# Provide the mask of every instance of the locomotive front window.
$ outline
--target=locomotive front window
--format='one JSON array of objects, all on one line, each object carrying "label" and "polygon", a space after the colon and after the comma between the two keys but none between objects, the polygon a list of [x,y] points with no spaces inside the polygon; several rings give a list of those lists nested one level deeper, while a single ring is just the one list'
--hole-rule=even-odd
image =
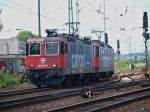
[{"label": "locomotive front window", "polygon": [[58,50],[59,46],[58,48],[59,44],[56,42],[50,42],[46,43],[46,54],[51,55],[55,55],[59,53],[59,48]]},{"label": "locomotive front window", "polygon": [[30,55],[40,55],[40,43],[31,43],[30,46]]}]

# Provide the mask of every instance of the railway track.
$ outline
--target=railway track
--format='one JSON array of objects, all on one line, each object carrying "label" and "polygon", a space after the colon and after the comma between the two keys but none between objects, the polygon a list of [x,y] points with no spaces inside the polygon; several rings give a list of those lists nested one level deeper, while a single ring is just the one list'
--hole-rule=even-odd
[{"label": "railway track", "polygon": [[143,73],[137,73],[132,72],[128,73],[118,74],[117,75],[121,77],[119,78],[123,78],[126,77],[130,78],[134,80],[132,77],[135,76],[141,75]]},{"label": "railway track", "polygon": [[98,112],[103,111],[107,109],[114,108],[112,107],[118,106],[122,104],[125,104],[133,102],[133,101],[137,101],[137,100],[145,98],[150,97],[150,87],[147,87],[147,88],[136,90],[131,92],[127,92],[122,94],[119,94],[107,97],[100,98],[92,100],[82,102],[66,106],[62,107],[49,110],[43,112],[65,112],[69,111],[74,112]]},{"label": "railway track", "polygon": [[[38,101],[42,101],[53,100],[56,98],[67,96],[71,96],[79,94],[81,88],[76,88],[78,89],[67,90],[67,92],[59,92],[55,93],[57,92],[54,93],[50,92],[49,94],[45,95],[37,95],[33,97],[28,97],[13,99],[14,98],[2,101],[0,101],[0,109],[2,108],[6,108],[7,110],[7,106],[9,108],[16,106],[19,106],[30,103],[31,101],[31,104],[34,104],[34,102],[37,103]],[[33,89],[29,89],[17,91],[4,92],[0,94],[1,97],[0,98],[9,97],[7,98],[19,95],[28,94],[35,92],[42,92],[42,91],[44,92],[50,90],[50,88],[37,89],[35,88]],[[113,83],[113,81],[109,81],[102,83],[101,82],[101,86],[108,85],[106,84],[110,84],[120,81],[118,80],[114,81]],[[43,99],[48,99],[46,100]],[[66,91],[65,89],[64,91]]]},{"label": "railway track", "polygon": [[[7,97],[11,97],[21,95],[33,93],[39,92],[43,92],[53,90],[52,88],[30,88],[32,89],[28,89],[20,90],[12,91],[0,92],[0,99],[7,98]],[[125,75],[118,78],[117,80],[113,81],[108,81],[101,84],[105,85],[103,84],[108,84],[122,80],[121,79],[121,78],[131,75],[133,75],[133,73],[129,73],[125,74]],[[139,74],[138,72],[137,74]]]},{"label": "railway track", "polygon": [[31,89],[27,89],[21,90],[11,91],[1,92],[0,95],[0,100],[2,98],[15,96],[20,95],[33,93],[38,92],[47,91],[52,89],[48,88],[33,88]]},{"label": "railway track", "polygon": [[[0,92],[0,99],[4,99],[9,98],[15,96],[25,95],[30,94],[42,92],[46,92],[46,91],[50,92],[53,91],[62,90],[65,88],[59,88],[55,87],[57,88],[34,88],[21,90],[9,91],[4,92]],[[113,81],[107,81],[102,83],[101,81],[101,84],[104,85],[116,82],[120,81],[120,76],[119,78]],[[82,85],[86,87],[88,85]],[[76,88],[80,88],[78,87],[73,87]],[[68,87],[67,89],[69,89]]]},{"label": "railway track", "polygon": [[[63,98],[75,96],[80,95],[81,89],[80,87],[80,89],[76,89],[62,92],[59,92],[51,94],[45,95],[41,95],[30,97],[23,98],[13,99],[2,101],[0,101],[0,110],[3,110],[12,108],[17,107],[23,106],[27,105],[26,106],[44,102],[58,100]],[[117,82],[116,84],[116,82],[112,83],[114,82],[105,83],[102,85],[98,85],[95,87],[91,87],[90,89],[94,92],[102,91],[112,89],[119,88],[123,88],[128,86],[132,86],[144,83],[144,82],[148,82],[148,80],[144,80],[142,81],[135,81],[124,83]]]},{"label": "railway track", "polygon": [[[47,93],[45,92],[49,93],[53,93],[57,91],[58,92],[59,91],[70,90],[74,88],[66,88],[68,89],[62,88],[33,88],[31,89],[26,89],[22,90],[14,91],[1,92],[0,95],[0,101],[3,100],[10,99],[14,97],[20,97],[29,96],[30,94],[37,95],[41,93]],[[108,81],[101,84],[104,85],[108,84],[113,83],[112,81]],[[75,89],[80,87],[74,87]]]}]

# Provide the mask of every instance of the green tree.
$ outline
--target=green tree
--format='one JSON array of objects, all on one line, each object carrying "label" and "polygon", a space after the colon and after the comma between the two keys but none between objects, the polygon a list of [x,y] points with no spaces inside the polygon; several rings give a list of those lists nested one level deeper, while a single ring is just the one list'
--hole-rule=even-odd
[{"label": "green tree", "polygon": [[22,41],[26,41],[30,38],[36,38],[38,36],[34,35],[31,31],[22,31],[18,33],[17,38],[18,40]]}]

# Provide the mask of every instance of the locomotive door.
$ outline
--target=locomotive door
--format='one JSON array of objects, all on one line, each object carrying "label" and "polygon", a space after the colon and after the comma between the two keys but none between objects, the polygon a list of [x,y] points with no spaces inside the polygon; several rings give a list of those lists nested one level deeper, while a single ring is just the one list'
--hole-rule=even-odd
[{"label": "locomotive door", "polygon": [[93,58],[93,63],[95,70],[95,72],[98,72],[100,63],[99,60],[99,46],[93,46],[93,54],[94,60]]}]

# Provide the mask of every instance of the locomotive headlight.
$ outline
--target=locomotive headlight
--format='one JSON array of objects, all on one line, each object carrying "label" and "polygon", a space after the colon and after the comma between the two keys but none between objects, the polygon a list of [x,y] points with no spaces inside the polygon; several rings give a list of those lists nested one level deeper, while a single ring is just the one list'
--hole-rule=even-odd
[{"label": "locomotive headlight", "polygon": [[34,65],[30,65],[30,68],[34,68]]},{"label": "locomotive headlight", "polygon": [[57,65],[53,64],[51,68],[57,68]]},{"label": "locomotive headlight", "polygon": [[58,66],[54,64],[52,66],[53,68]]}]

